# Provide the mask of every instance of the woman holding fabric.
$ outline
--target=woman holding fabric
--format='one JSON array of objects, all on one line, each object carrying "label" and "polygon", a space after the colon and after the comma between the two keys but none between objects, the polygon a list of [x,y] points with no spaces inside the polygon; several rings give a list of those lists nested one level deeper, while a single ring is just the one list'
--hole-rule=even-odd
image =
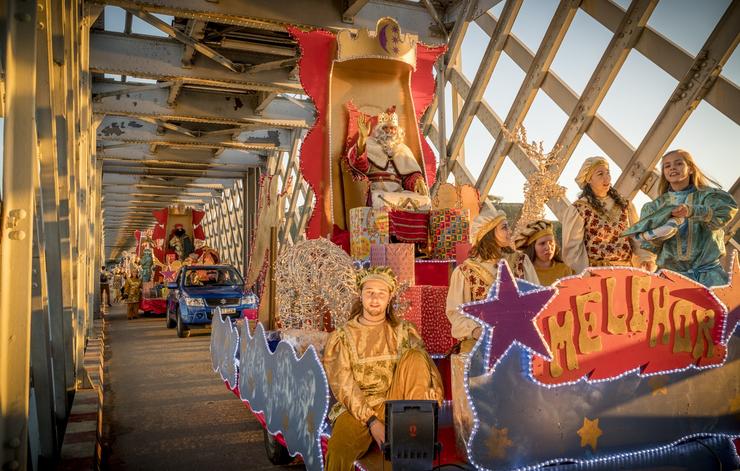
[{"label": "woman holding fabric", "polygon": [[566,210],[563,220],[563,258],[565,263],[577,273],[581,273],[586,267],[621,266],[640,266],[651,271],[653,267],[653,255],[641,249],[636,241],[621,234],[637,220],[637,214],[633,205],[622,197],[611,184],[611,177],[607,160],[599,156],[586,158],[576,178],[576,182],[582,191],[578,200]]},{"label": "woman holding fabric", "polygon": [[[462,341],[478,339],[482,331],[478,323],[460,314],[457,309],[461,304],[485,299],[491,286],[496,278],[498,261],[503,258],[507,261],[515,277],[539,284],[538,277],[530,259],[523,253],[512,249],[511,231],[504,211],[484,208],[471,225],[471,241],[473,245],[469,254],[469,258],[455,269],[451,276],[446,305],[446,313],[451,323],[452,337]],[[468,351],[474,342],[464,342],[461,350]]]},{"label": "woman holding fabric", "polygon": [[562,261],[559,247],[555,239],[552,223],[544,220],[536,220],[528,224],[515,239],[515,247],[526,254],[534,266],[539,282],[544,286],[550,285],[559,279],[574,274],[572,269]]},{"label": "woman holding fabric", "polygon": [[624,234],[635,236],[645,249],[656,254],[658,267],[675,271],[709,287],[726,284],[729,276],[722,268],[719,259],[725,254],[724,229],[737,212],[737,203],[729,193],[709,185],[718,185],[703,175],[689,152],[680,149],[668,152],[661,160],[661,176],[659,184],[659,197],[642,208],[640,221]]}]

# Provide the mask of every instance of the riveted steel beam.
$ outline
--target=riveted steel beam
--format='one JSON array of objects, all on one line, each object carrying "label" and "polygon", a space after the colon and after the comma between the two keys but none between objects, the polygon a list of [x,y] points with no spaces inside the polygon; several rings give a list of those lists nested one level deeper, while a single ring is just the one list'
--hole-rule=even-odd
[{"label": "riveted steel beam", "polygon": [[102,73],[127,75],[163,81],[181,80],[185,83],[196,84],[239,90],[257,90],[299,93],[304,93],[299,83],[290,79],[289,72],[279,69],[253,73],[237,73],[214,65],[212,61],[203,56],[196,56],[191,67],[183,67],[181,61],[184,45],[170,39],[135,36],[128,36],[118,33],[96,32],[91,34],[90,62],[92,71]]},{"label": "riveted steel beam", "polygon": [[685,122],[705,96],[719,76],[722,69],[732,54],[740,40],[740,2],[732,1],[695,59],[691,68],[687,71],[640,144],[615,186],[622,194],[631,199],[641,189],[652,197],[657,197],[657,188],[658,174],[652,169],[678,133]]},{"label": "riveted steel beam", "polygon": [[513,144],[506,133],[512,132],[522,123],[534,100],[542,82],[578,9],[580,0],[562,1],[557,8],[529,68],[510,109],[501,131],[497,135],[493,146],[489,154],[478,179],[478,189],[482,190],[488,188],[480,194],[487,194],[507,155]]},{"label": "riveted steel beam", "polygon": [[[661,34],[646,26],[634,48],[678,81],[682,80],[693,64],[694,58],[681,48]],[[740,88],[730,80],[720,74],[704,97],[706,101],[737,124],[740,124]],[[600,23],[612,31],[616,31],[624,12],[619,6],[609,0],[588,0],[583,3],[582,9]]]},{"label": "riveted steel beam", "polygon": [[[506,4],[499,21],[481,60],[481,66],[478,70],[457,121],[454,125],[447,147],[446,155],[441,155],[439,159],[446,158],[447,165],[442,168],[449,168],[457,157],[457,153],[462,146],[465,137],[488,84],[494,68],[502,51],[506,39],[511,29],[522,4],[522,0],[510,0]],[[440,180],[446,180],[448,174],[440,174]],[[480,194],[487,194],[487,190]]]},{"label": "riveted steel beam", "polygon": [[174,28],[170,25],[153,15],[142,9],[136,9],[132,8],[126,10],[128,12],[165,33],[183,44],[188,48],[194,49],[213,61],[233,72],[240,73],[245,72],[245,68],[243,64],[238,64],[209,47],[196,40],[192,37]]},{"label": "riveted steel beam", "polygon": [[[343,18],[346,7],[343,2],[319,0],[303,0],[292,2],[289,8],[277,8],[274,0],[251,0],[247,2],[240,0],[220,0],[216,2],[197,0],[92,0],[96,4],[114,5],[124,8],[143,8],[152,13],[161,13],[175,16],[276,31],[285,31],[286,26],[293,25],[301,27],[320,28],[332,30],[347,29],[347,24]],[[404,32],[415,32],[424,43],[438,43],[443,40],[435,28],[431,28],[433,21],[423,6],[412,2],[391,2],[380,0],[370,0],[353,15],[353,27],[374,29],[378,18],[388,16],[396,18]]]},{"label": "riveted steel beam", "polygon": [[3,172],[2,242],[0,246],[0,468],[26,470],[28,453],[29,375],[29,361],[32,302],[32,258],[34,207],[34,177],[37,173],[37,138],[34,120],[36,111],[37,2],[10,0],[3,4],[5,11],[5,38],[6,52],[4,56],[6,99]]},{"label": "riveted steel beam", "polygon": [[[149,90],[139,93],[135,91],[115,100],[103,100],[93,104],[93,111],[98,114],[135,117],[150,117],[166,121],[216,123],[236,126],[243,125],[255,125],[267,128],[284,127],[299,127],[306,128],[314,123],[314,107],[309,103],[299,107],[289,99],[279,96],[272,100],[261,113],[256,112],[258,96],[236,93],[211,93],[187,89],[183,89],[174,106],[167,105],[168,94],[167,90]],[[103,91],[115,85],[107,83],[96,83],[93,87],[95,91]]]}]

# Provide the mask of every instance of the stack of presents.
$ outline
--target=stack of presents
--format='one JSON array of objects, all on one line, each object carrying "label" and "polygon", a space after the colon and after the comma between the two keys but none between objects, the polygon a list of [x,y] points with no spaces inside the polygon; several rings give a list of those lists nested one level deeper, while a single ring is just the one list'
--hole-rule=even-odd
[{"label": "stack of presents", "polygon": [[395,273],[402,288],[399,303],[402,309],[400,316],[416,325],[430,354],[439,355],[448,353],[455,343],[450,333],[451,327],[446,315],[446,301],[450,276],[457,263],[464,261],[470,249],[469,235],[471,219],[478,213],[478,193],[471,187],[455,187],[446,183],[433,201],[432,209],[427,211],[411,211],[388,208],[357,207],[350,210],[350,255],[357,263],[364,266],[389,266]]}]

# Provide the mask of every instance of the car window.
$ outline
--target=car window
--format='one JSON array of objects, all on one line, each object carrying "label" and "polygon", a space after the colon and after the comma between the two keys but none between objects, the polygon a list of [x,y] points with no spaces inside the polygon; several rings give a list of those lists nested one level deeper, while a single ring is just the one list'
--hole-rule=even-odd
[{"label": "car window", "polygon": [[184,272],[184,286],[188,287],[201,286],[223,286],[238,285],[243,283],[241,276],[235,269],[228,267],[218,267],[216,268],[203,268],[189,269]]}]

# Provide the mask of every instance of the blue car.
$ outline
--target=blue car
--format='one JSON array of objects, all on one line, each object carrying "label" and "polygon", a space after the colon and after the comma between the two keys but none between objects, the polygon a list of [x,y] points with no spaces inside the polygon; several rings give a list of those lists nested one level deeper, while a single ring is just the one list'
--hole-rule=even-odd
[{"label": "blue car", "polygon": [[230,265],[193,265],[182,267],[177,274],[176,282],[168,284],[169,292],[167,302],[166,323],[168,328],[176,328],[178,337],[187,337],[191,328],[210,328],[212,320],[216,307],[220,307],[222,315],[234,318],[242,317],[245,309],[256,309],[258,304],[256,296],[249,291],[245,291],[243,279],[237,269]]}]

